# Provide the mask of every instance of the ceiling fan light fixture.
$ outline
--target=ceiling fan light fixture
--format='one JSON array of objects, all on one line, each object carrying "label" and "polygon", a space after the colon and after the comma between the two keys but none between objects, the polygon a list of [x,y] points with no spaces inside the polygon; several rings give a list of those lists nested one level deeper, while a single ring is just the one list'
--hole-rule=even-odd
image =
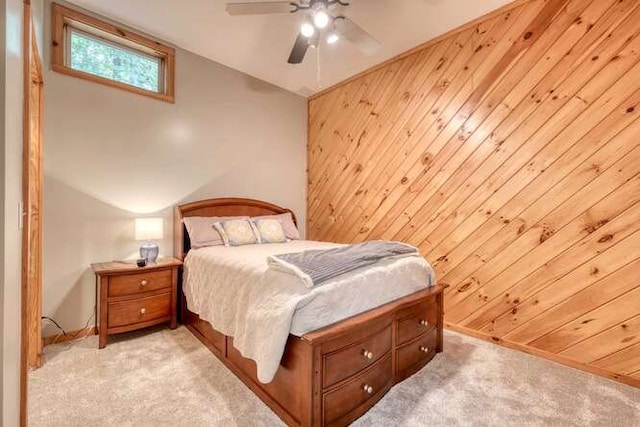
[{"label": "ceiling fan light fixture", "polygon": [[351,43],[363,53],[368,56],[374,55],[379,50],[380,44],[374,37],[347,16],[342,15],[343,7],[349,6],[351,0],[281,0],[277,1],[267,0],[237,0],[226,4],[227,12],[231,15],[293,14],[300,12],[299,30],[287,61],[290,64],[301,64],[309,48],[318,47],[324,44],[331,45],[343,40]]},{"label": "ceiling fan light fixture", "polygon": [[315,28],[312,24],[308,22],[305,22],[301,25],[300,29],[300,33],[304,36],[308,38],[312,36],[315,32]]},{"label": "ceiling fan light fixture", "polygon": [[313,20],[314,18],[314,23],[316,27],[320,29],[325,28],[328,24],[330,19],[328,14],[323,10],[320,10],[315,13]]}]

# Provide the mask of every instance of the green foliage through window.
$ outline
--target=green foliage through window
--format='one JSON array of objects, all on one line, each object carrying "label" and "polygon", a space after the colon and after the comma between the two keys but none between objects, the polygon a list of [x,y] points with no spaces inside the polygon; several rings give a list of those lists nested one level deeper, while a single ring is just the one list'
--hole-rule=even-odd
[{"label": "green foliage through window", "polygon": [[160,81],[161,60],[157,58],[116,46],[72,29],[70,36],[70,68],[154,92],[161,92]]}]

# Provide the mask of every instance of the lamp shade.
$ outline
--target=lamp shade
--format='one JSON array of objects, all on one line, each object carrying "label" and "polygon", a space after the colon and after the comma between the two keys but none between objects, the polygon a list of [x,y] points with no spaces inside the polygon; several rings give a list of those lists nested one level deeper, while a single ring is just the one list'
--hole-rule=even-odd
[{"label": "lamp shade", "polygon": [[135,240],[144,240],[163,239],[163,218],[135,218]]}]

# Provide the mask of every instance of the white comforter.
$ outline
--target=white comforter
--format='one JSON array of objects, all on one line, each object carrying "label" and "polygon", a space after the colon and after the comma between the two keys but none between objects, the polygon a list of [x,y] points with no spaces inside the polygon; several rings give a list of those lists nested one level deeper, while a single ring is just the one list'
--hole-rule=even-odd
[{"label": "white comforter", "polygon": [[272,380],[279,366],[289,333],[299,336],[303,334],[381,305],[434,284],[433,271],[424,258],[417,256],[386,260],[375,265],[351,272],[313,288],[307,288],[299,277],[268,267],[266,259],[271,255],[315,249],[330,249],[339,244],[310,241],[293,241],[287,243],[239,246],[235,247],[214,246],[190,251],[185,260],[185,272],[183,286],[188,308],[223,334],[234,337],[234,345],[243,356],[256,362],[258,379],[265,384]]}]

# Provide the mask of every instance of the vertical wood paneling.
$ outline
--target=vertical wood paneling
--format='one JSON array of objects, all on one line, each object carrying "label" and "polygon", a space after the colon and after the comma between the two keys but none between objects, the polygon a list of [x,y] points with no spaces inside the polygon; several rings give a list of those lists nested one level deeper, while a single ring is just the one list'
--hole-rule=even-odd
[{"label": "vertical wood paneling", "polygon": [[436,270],[439,282],[447,284],[445,321],[453,328],[637,385],[640,372],[640,174],[640,79],[640,0],[530,0],[489,17],[309,100],[308,166],[308,236],[313,239],[352,242],[381,238],[401,240],[417,245]]}]

